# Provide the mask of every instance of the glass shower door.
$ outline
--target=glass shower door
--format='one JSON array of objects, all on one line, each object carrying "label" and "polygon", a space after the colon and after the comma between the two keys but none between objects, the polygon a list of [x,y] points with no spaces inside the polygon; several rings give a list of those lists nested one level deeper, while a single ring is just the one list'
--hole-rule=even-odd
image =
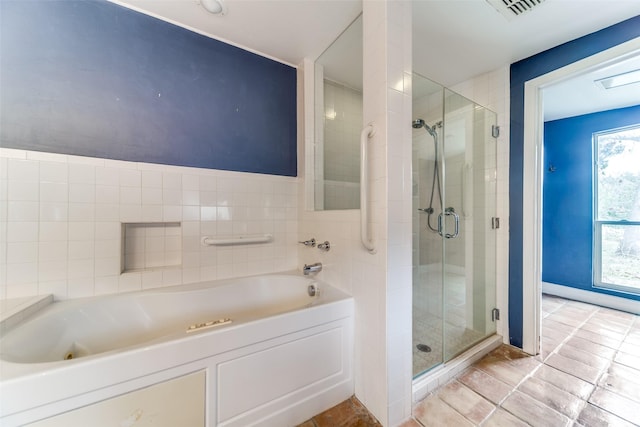
[{"label": "glass shower door", "polygon": [[413,83],[413,263],[413,375],[417,376],[453,358],[495,332],[495,322],[491,319],[496,300],[496,231],[492,229],[496,207],[496,139],[491,135],[496,121],[496,114],[420,75],[414,74]]},{"label": "glass shower door", "polygon": [[413,375],[418,375],[438,365],[443,363],[443,293],[442,272],[443,250],[442,239],[438,232],[438,216],[442,209],[442,190],[441,145],[444,94],[442,86],[419,75],[413,75],[413,112],[414,116],[413,129],[412,179],[413,187],[413,338]]},{"label": "glass shower door", "polygon": [[496,139],[491,135],[496,122],[496,114],[450,90],[444,88],[444,122],[442,151],[443,199],[444,208],[440,217],[443,252],[442,280],[443,286],[443,361],[448,361],[485,338],[495,333],[496,324],[491,317],[496,300],[496,232],[493,228],[496,224],[495,216],[496,208]]}]

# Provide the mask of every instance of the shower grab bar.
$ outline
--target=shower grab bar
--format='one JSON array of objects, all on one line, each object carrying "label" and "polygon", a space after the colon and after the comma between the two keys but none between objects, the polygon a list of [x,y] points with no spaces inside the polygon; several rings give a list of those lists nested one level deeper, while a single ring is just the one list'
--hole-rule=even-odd
[{"label": "shower grab bar", "polygon": [[[456,238],[459,234],[459,215],[451,210],[445,210],[445,212],[438,215],[438,233],[448,239]],[[442,218],[444,216],[454,216],[454,234],[446,233],[443,234],[443,222]]]},{"label": "shower grab bar", "polygon": [[263,235],[245,235],[233,236],[219,237],[205,236],[201,238],[202,245],[207,246],[219,246],[236,245],[260,243],[270,243],[273,239],[273,234],[265,234]]},{"label": "shower grab bar", "polygon": [[361,159],[360,166],[360,200],[361,222],[361,240],[364,247],[372,254],[376,252],[372,238],[369,233],[368,191],[368,143],[369,138],[373,137],[375,133],[375,129],[373,124],[369,124],[361,131],[360,142]]}]

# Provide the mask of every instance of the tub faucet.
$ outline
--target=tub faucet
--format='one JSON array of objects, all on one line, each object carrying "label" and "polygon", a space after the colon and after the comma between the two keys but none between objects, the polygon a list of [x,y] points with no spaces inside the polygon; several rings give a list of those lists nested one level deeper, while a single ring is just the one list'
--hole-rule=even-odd
[{"label": "tub faucet", "polygon": [[319,262],[309,265],[305,264],[303,268],[303,273],[305,276],[310,274],[312,273],[316,273],[322,270],[322,264]]}]

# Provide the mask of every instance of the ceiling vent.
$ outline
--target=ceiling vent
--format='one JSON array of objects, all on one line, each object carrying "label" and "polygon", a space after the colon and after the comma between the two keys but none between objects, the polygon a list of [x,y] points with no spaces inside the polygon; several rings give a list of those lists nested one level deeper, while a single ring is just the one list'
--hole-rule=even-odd
[{"label": "ceiling vent", "polygon": [[544,0],[487,0],[487,2],[493,6],[497,10],[509,21],[529,11],[530,11],[544,2]]}]

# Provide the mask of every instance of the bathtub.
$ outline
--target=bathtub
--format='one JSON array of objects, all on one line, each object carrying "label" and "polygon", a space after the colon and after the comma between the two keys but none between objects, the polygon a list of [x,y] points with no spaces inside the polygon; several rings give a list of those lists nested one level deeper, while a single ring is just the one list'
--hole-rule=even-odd
[{"label": "bathtub", "polygon": [[0,426],[16,426],[32,423],[36,426],[76,425],[109,426],[163,425],[206,426],[295,425],[353,395],[353,299],[325,283],[292,273],[239,278],[131,293],[54,302],[2,333],[0,337]]}]

